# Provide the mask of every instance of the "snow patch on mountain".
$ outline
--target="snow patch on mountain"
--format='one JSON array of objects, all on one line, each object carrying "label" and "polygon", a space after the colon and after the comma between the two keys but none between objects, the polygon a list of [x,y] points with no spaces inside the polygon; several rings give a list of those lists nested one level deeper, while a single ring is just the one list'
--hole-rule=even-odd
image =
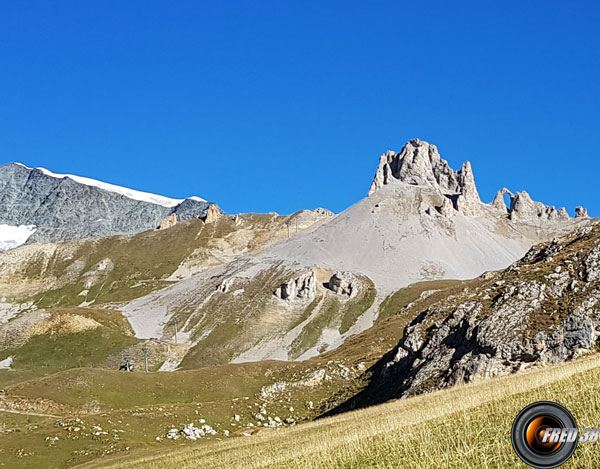
[{"label": "snow patch on mountain", "polygon": [[[187,199],[175,199],[151,193],[135,190],[85,177],[68,174],[59,174],[42,167],[36,167],[36,169],[51,177],[60,179],[69,178],[81,184],[95,187],[112,192],[120,194],[131,199],[157,204],[166,207],[175,207]],[[206,202],[206,200],[197,196],[188,197],[188,199],[200,202]],[[20,163],[16,163],[28,169],[32,169]]]},{"label": "snow patch on mountain", "polygon": [[0,224],[0,251],[12,249],[24,244],[36,230],[36,225],[25,225],[13,226],[5,224]]}]

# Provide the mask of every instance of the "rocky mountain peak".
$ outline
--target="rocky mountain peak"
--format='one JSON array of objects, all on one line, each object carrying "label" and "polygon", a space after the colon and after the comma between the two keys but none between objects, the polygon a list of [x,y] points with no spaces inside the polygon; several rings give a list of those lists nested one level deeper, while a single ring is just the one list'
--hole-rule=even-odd
[{"label": "rocky mountain peak", "polygon": [[457,210],[469,215],[475,215],[479,213],[482,204],[476,186],[472,168],[470,162],[465,162],[459,171],[455,171],[451,168],[446,160],[442,159],[436,146],[418,139],[412,139],[402,149],[400,153],[389,151],[382,155],[374,178],[369,193],[372,194],[386,185],[399,181],[411,185],[427,186],[436,190],[447,196],[451,197]]},{"label": "rocky mountain peak", "polygon": [[[468,216],[506,216],[510,219],[535,224],[549,220],[565,220],[570,218],[565,208],[556,208],[533,200],[527,192],[523,191],[514,194],[506,188],[501,189],[490,204],[485,204],[481,201],[470,162],[465,162],[459,171],[454,171],[440,155],[436,146],[418,139],[412,139],[398,152],[388,151],[382,155],[369,191],[369,196],[389,184],[401,183],[426,187],[444,195],[445,199],[437,209],[443,216],[450,217],[458,213]],[[580,206],[576,211],[576,218],[588,218],[587,210]],[[508,207],[503,197],[508,194],[511,198]]]},{"label": "rocky mountain peak", "polygon": [[444,193],[458,193],[460,189],[457,174],[449,166],[447,162],[440,157],[437,147],[418,139],[413,139],[406,144],[399,153],[388,151],[381,156],[379,166],[369,192],[371,194],[385,185],[397,180],[401,181],[407,184],[439,187]]}]

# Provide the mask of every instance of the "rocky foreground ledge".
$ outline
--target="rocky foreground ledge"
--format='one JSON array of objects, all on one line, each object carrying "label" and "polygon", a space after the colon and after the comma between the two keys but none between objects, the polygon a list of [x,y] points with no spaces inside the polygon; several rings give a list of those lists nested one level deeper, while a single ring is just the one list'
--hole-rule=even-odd
[{"label": "rocky foreground ledge", "polygon": [[533,247],[522,259],[503,271],[485,274],[461,293],[434,304],[421,312],[406,329],[403,337],[382,368],[379,379],[392,384],[398,397],[404,397],[478,379],[504,375],[533,366],[561,362],[579,357],[596,349],[600,331],[600,225],[596,224],[580,229],[569,236]]}]

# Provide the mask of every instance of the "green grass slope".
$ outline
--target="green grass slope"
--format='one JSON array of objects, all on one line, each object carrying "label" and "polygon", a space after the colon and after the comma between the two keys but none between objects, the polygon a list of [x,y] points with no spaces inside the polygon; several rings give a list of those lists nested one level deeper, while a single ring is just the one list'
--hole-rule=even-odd
[{"label": "green grass slope", "polygon": [[[484,381],[390,403],[280,430],[266,430],[251,437],[199,446],[180,447],[169,450],[162,448],[149,453],[135,452],[118,458],[93,461],[84,467],[145,468],[196,468],[201,461],[202,467],[221,468],[375,468],[429,468],[434,467],[457,468],[525,468],[512,451],[509,435],[513,419],[525,405],[538,400],[554,400],[566,406],[573,412],[580,427],[599,427],[598,412],[600,405],[600,357],[594,356],[577,361],[488,381]],[[562,467],[569,468],[596,468],[600,450],[597,445],[580,445],[571,461]]]},{"label": "green grass slope", "polygon": [[[110,356],[118,355],[126,349],[141,342],[133,337],[133,332],[127,320],[117,311],[103,309],[81,308],[57,308],[48,310],[48,317],[34,325],[23,343],[12,347],[4,347],[0,343],[0,360],[9,357],[13,357],[12,370],[0,370],[0,386],[6,383],[15,383],[22,379],[29,379],[39,376],[47,375],[71,368],[102,366]],[[4,333],[8,336],[12,331],[5,326]]]}]

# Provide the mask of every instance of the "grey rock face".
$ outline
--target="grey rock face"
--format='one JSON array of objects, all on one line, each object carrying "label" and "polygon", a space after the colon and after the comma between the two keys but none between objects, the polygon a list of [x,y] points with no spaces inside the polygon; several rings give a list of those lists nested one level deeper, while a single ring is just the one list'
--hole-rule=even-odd
[{"label": "grey rock face", "polygon": [[162,220],[174,214],[179,221],[205,217],[211,203],[191,199],[187,199],[172,208],[154,203],[132,199],[121,194],[77,182],[70,178],[59,178],[50,176],[38,169],[30,169],[18,164],[0,165],[0,224],[17,225],[36,225],[37,229],[27,242],[42,242],[70,240],[121,234],[127,235],[159,227]]},{"label": "grey rock face", "polygon": [[571,236],[532,248],[522,260],[502,272],[489,274],[475,287],[465,288],[463,293],[434,304],[421,312],[406,329],[404,335],[382,369],[381,379],[398,390],[398,397],[408,396],[478,379],[508,374],[534,365],[561,362],[575,358],[593,350],[597,347],[600,329],[600,226],[582,228]]},{"label": "grey rock face", "polygon": [[588,212],[586,208],[579,206],[580,207],[576,207],[576,218],[589,218]]}]

